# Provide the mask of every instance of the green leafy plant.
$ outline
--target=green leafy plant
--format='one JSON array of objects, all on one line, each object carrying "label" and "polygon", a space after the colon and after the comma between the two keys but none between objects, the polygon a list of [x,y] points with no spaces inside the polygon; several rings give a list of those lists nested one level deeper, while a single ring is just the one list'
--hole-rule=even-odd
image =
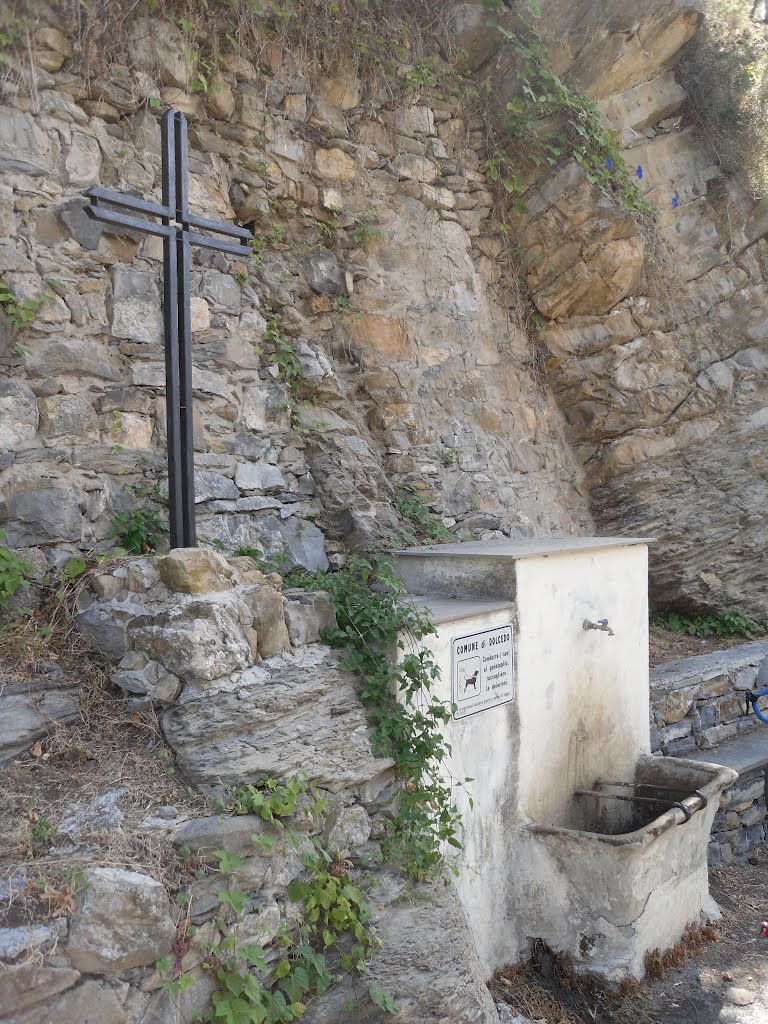
[{"label": "green leafy plant", "polygon": [[[338,628],[324,632],[326,642],[345,651],[343,665],[361,676],[359,695],[373,729],[373,745],[378,754],[394,759],[403,784],[395,802],[390,830],[385,842],[386,855],[399,861],[406,873],[420,880],[439,871],[444,845],[459,849],[458,830],[461,818],[453,797],[451,782],[445,775],[445,760],[450,751],[442,733],[453,712],[452,705],[431,692],[440,672],[430,652],[422,647],[421,641],[435,632],[426,614],[407,599],[404,586],[384,559],[351,557],[342,571],[289,576],[288,583],[327,591],[335,607]],[[399,662],[391,656],[399,650]],[[471,780],[453,781],[459,786]]]},{"label": "green leafy plant", "polygon": [[259,549],[245,545],[237,549],[236,555],[248,557],[252,558],[256,563],[259,570],[265,574],[285,572],[288,561],[287,555],[282,552],[275,555],[270,559],[266,558],[264,552]]},{"label": "green leafy plant", "polygon": [[[40,307],[53,296],[45,292],[35,299],[20,300],[8,285],[0,281],[0,305],[9,324],[16,331],[34,320]],[[23,356],[29,354],[29,350],[17,340],[14,345],[15,352]]]},{"label": "green leafy plant", "polygon": [[[505,111],[500,111],[493,98],[485,94],[490,117],[502,127],[507,139],[515,140],[526,159],[538,166],[554,167],[571,158],[580,166],[587,180],[606,196],[621,204],[628,212],[644,221],[653,221],[653,205],[641,194],[634,177],[624,159],[618,134],[606,127],[597,104],[577,88],[562,81],[552,68],[548,53],[534,22],[539,16],[538,4],[529,0],[525,5],[518,4],[516,11],[516,26],[511,28],[499,21],[496,26],[515,54],[514,71],[517,78],[517,94],[506,105]],[[499,184],[509,195],[518,196],[528,187],[506,142],[500,142],[487,156],[485,170],[490,180]],[[484,0],[490,14],[507,11],[503,0]],[[525,213],[525,204],[518,198],[513,203],[513,211]]]},{"label": "green leafy plant", "polygon": [[34,572],[33,566],[26,560],[2,543],[7,537],[6,531],[0,530],[0,608],[7,606],[13,596],[19,589],[28,587],[30,578]]},{"label": "green leafy plant", "polygon": [[374,210],[363,213],[357,218],[352,229],[352,236],[355,243],[359,247],[364,248],[370,239],[376,237],[380,238],[384,236],[381,231],[374,226],[378,223],[378,213]]},{"label": "green leafy plant", "polygon": [[122,548],[135,554],[141,554],[155,550],[170,531],[163,513],[152,499],[158,496],[157,488],[149,489],[137,488],[131,489],[137,503],[127,511],[116,516],[109,535],[118,541]]},{"label": "green leafy plant", "polygon": [[285,382],[289,388],[298,386],[303,380],[303,370],[297,355],[291,343],[282,336],[276,315],[272,314],[268,317],[267,326],[263,333],[263,339],[269,348],[268,357],[270,363],[278,368],[278,379]]},{"label": "green leafy plant", "polygon": [[768,623],[760,623],[745,614],[737,608],[714,615],[686,615],[671,611],[658,611],[652,615],[652,624],[672,632],[694,636],[704,639],[714,637],[725,638],[742,637],[751,640],[768,634]]},{"label": "green leafy plant", "polygon": [[411,487],[395,487],[393,504],[402,517],[413,530],[413,534],[409,533],[404,534],[404,540],[409,543],[414,543],[424,539],[443,541],[455,540],[454,536],[430,510],[428,505],[418,492]]},{"label": "green leafy plant", "polygon": [[[370,910],[359,887],[353,883],[345,868],[337,864],[317,840],[303,842],[289,824],[296,815],[312,817],[326,810],[326,803],[304,773],[283,780],[267,777],[253,784],[234,788],[229,792],[236,814],[255,814],[285,836],[304,864],[304,876],[290,882],[287,894],[293,905],[291,930],[281,932],[276,940],[284,955],[268,970],[265,949],[254,944],[239,945],[232,931],[220,944],[195,941],[193,929],[184,951],[194,942],[202,955],[202,966],[218,985],[211,998],[211,1009],[204,1019],[211,1024],[281,1024],[303,1017],[308,1000],[325,992],[340,976],[332,971],[328,957],[333,956],[333,970],[354,971],[363,978],[376,1005],[395,1013],[395,1002],[371,976],[368,960],[378,941],[370,924]],[[231,877],[244,865],[242,856],[216,849],[217,870],[228,882],[217,894],[220,910],[230,922],[241,916],[249,906],[248,895],[231,883]],[[195,982],[180,970],[180,955],[174,964],[169,958],[157,962],[156,967],[165,978],[164,988],[173,998]],[[256,833],[251,839],[266,854],[271,854],[274,843],[265,844],[266,835]],[[190,894],[180,893],[179,905],[188,905]]]}]

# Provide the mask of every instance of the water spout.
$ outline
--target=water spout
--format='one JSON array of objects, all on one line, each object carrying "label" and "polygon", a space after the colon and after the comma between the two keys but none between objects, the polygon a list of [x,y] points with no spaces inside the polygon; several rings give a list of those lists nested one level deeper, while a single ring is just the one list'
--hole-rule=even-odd
[{"label": "water spout", "polygon": [[596,623],[586,619],[583,622],[583,630],[596,630],[605,632],[610,636],[614,636],[614,631],[609,626],[607,617],[606,619],[599,619]]}]

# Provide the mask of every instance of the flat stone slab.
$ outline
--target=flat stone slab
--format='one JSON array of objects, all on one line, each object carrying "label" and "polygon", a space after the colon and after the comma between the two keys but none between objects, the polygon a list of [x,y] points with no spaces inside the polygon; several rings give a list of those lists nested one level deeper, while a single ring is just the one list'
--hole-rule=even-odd
[{"label": "flat stone slab", "polygon": [[736,770],[740,775],[764,766],[768,763],[768,724],[760,731],[749,734],[724,743],[714,748],[685,755],[691,760],[726,766]]},{"label": "flat stone slab", "polygon": [[598,550],[636,545],[646,545],[653,542],[653,538],[595,537],[544,537],[538,538],[461,542],[393,550],[391,554],[405,558],[443,557],[492,558],[515,560],[591,550]]}]

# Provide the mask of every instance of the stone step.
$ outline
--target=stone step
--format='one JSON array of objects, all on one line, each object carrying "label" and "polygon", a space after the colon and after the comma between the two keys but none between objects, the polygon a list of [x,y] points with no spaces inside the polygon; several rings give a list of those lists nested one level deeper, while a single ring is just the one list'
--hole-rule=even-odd
[{"label": "stone step", "polygon": [[410,548],[392,551],[395,571],[404,582],[409,593],[420,596],[427,595],[434,598],[514,601],[516,596],[514,563],[522,559],[537,558],[648,543],[645,539],[630,538],[566,537],[463,542]]},{"label": "stone step", "polygon": [[768,765],[768,724],[763,729],[729,741],[712,748],[687,755],[689,759],[721,765],[732,768],[737,771],[740,775]]}]

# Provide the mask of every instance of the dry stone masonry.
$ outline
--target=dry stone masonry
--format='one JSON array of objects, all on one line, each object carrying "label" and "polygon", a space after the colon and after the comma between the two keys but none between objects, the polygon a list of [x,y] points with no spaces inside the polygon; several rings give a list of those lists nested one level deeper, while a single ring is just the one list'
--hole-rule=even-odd
[{"label": "dry stone masonry", "polygon": [[[710,862],[717,867],[746,858],[750,849],[766,839],[768,760],[765,727],[754,715],[745,715],[745,693],[755,688],[758,671],[768,658],[768,643],[755,642],[710,655],[704,655],[662,665],[651,671],[651,745],[654,753],[673,756],[691,757],[733,767],[739,772],[739,779],[722,795],[719,812],[715,815],[709,851]],[[768,703],[761,697],[761,708]]]}]

